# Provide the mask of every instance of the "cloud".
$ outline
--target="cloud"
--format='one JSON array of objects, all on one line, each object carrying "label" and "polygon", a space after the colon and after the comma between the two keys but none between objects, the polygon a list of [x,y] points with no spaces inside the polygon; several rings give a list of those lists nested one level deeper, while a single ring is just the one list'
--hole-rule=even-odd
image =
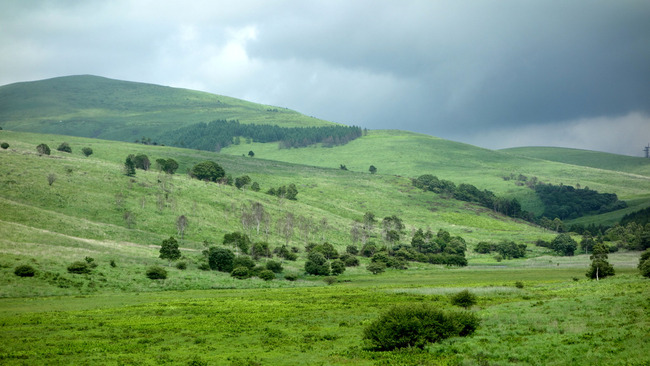
[{"label": "cloud", "polygon": [[493,149],[529,146],[547,146],[566,147],[598,151],[604,151],[626,155],[637,156],[643,156],[643,149],[650,141],[650,116],[636,112],[617,117],[606,117],[588,118],[545,124],[538,124],[506,129],[496,129],[486,134],[469,136],[469,141],[473,141],[476,145]]},{"label": "cloud", "polygon": [[[475,136],[501,137],[493,131],[516,131],[539,128],[615,124],[627,115],[650,115],[650,3],[639,1],[580,0],[567,2],[507,0],[496,2],[466,0],[454,1],[325,0],[321,1],[150,1],[120,0],[112,1],[34,1],[6,2],[0,5],[0,84],[82,73],[196,89],[291,108],[315,117],[372,128],[399,128],[482,145],[493,143]],[[650,130],[647,119],[638,118],[639,130]]]}]

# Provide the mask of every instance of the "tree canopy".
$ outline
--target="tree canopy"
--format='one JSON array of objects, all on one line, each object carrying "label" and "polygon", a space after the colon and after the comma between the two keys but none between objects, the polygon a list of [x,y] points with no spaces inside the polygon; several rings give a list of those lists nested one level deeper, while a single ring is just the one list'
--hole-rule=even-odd
[{"label": "tree canopy", "polygon": [[192,176],[200,180],[204,180],[209,181],[216,182],[221,179],[225,176],[225,172],[222,167],[218,164],[212,161],[205,161],[195,165],[191,170]]}]

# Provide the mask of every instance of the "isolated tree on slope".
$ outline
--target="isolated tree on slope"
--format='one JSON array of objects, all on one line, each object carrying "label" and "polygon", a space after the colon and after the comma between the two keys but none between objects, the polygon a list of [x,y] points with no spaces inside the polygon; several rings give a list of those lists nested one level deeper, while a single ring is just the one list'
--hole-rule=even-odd
[{"label": "isolated tree on slope", "polygon": [[181,257],[181,253],[178,246],[178,243],[174,237],[170,237],[169,239],[163,241],[161,246],[159,258],[163,259],[167,259],[170,261],[175,261]]}]

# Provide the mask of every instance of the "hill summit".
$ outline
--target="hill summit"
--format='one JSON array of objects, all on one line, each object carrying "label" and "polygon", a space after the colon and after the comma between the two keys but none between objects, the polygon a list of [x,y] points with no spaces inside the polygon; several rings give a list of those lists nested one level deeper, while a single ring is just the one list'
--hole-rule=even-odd
[{"label": "hill summit", "polygon": [[47,133],[125,141],[132,141],[140,137],[154,138],[193,124],[218,120],[237,120],[244,124],[250,123],[291,127],[332,126],[336,124],[304,115],[288,109],[254,103],[234,98],[197,91],[136,82],[123,81],[90,75],[76,75],[29,82],[14,83],[0,87],[0,125],[10,130],[41,133]]}]

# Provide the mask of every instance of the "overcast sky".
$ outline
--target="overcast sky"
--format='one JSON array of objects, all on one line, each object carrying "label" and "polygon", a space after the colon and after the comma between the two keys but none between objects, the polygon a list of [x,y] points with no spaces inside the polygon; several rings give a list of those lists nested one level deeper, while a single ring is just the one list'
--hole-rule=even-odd
[{"label": "overcast sky", "polygon": [[406,129],[489,148],[540,145],[573,147],[641,156],[643,147],[650,143],[650,1],[600,0],[386,1],[305,1],[301,0],[273,1],[125,1],[51,1],[5,0],[0,3],[0,85],[74,74],[92,74],[106,77],[196,89],[297,110],[302,113],[332,121],[374,129]]}]

